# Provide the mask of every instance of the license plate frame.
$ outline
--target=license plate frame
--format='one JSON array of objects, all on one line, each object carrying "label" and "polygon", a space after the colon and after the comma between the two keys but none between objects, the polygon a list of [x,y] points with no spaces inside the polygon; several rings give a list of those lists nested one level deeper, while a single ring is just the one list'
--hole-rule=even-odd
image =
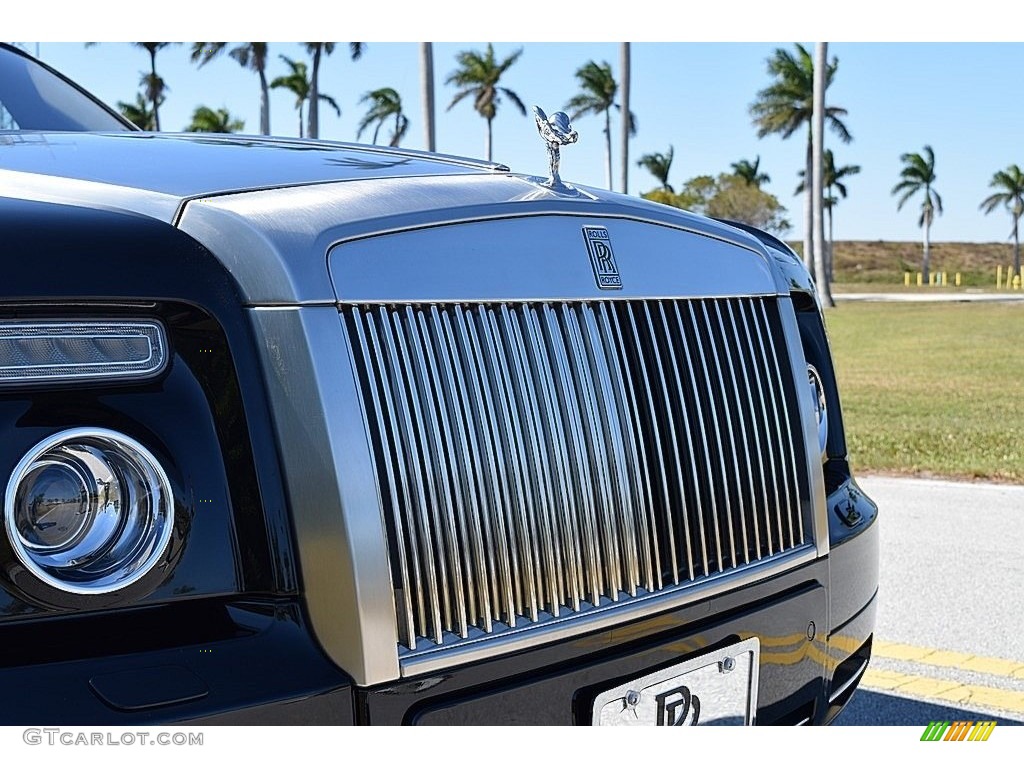
[{"label": "license plate frame", "polygon": [[756,716],[760,646],[758,637],[753,637],[630,681],[603,692],[595,698],[592,710],[592,724],[604,726],[695,725],[754,725]]}]

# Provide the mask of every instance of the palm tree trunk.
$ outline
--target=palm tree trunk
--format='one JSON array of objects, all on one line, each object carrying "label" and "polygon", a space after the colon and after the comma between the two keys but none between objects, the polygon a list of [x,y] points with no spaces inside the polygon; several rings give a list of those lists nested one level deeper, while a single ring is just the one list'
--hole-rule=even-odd
[{"label": "palm tree trunk", "polygon": [[923,282],[927,286],[929,283],[930,254],[930,217],[925,216],[924,225],[923,260],[922,264]]},{"label": "palm tree trunk", "polygon": [[803,262],[810,274],[814,277],[813,230],[813,185],[806,180],[813,180],[813,165],[811,131],[809,126],[805,165],[805,189],[804,212],[805,225],[804,229]]},{"label": "palm tree trunk", "polygon": [[158,108],[159,94],[156,89],[157,76],[155,64],[156,50],[154,48],[149,51],[151,60],[151,86],[153,94],[153,99],[152,97],[155,130],[158,132],[161,131]]},{"label": "palm tree trunk", "polygon": [[812,160],[814,173],[813,178],[813,230],[815,270],[818,277],[817,284],[821,304],[826,307],[835,307],[830,289],[825,248],[824,205],[824,138],[825,98],[827,63],[827,42],[817,42],[815,51],[813,105]]},{"label": "palm tree trunk", "polygon": [[833,280],[834,256],[833,244],[834,246],[833,231],[833,206],[829,206],[827,211],[828,217],[828,228],[827,261],[826,265],[827,275],[827,279],[830,284]]},{"label": "palm tree trunk", "polygon": [[299,138],[304,138],[303,131],[304,127],[303,114],[303,109],[301,101],[299,107]]},{"label": "palm tree trunk", "polygon": [[487,127],[485,149],[485,154],[487,161],[492,161],[492,118],[487,118]]},{"label": "palm tree trunk", "polygon": [[621,190],[623,194],[628,194],[628,165],[630,126],[630,43],[624,41],[620,48],[620,60],[622,99],[622,125],[620,150],[621,156]]},{"label": "palm tree trunk", "polygon": [[260,99],[260,129],[261,135],[270,136],[269,103],[269,91],[264,69],[260,69],[258,72],[260,83],[261,94]]},{"label": "palm tree trunk", "polygon": [[605,129],[604,129],[606,140],[606,185],[609,191],[613,190],[612,183],[612,167],[611,148],[610,125],[610,109],[605,109]]},{"label": "palm tree trunk", "polygon": [[308,111],[308,124],[307,137],[313,139],[318,138],[318,103],[319,99],[318,86],[318,73],[321,55],[322,45],[318,43],[315,47],[310,82],[310,92],[309,99],[310,107]]},{"label": "palm tree trunk", "polygon": [[431,42],[420,43],[421,67],[421,91],[423,103],[423,113],[426,150],[432,152],[436,150],[435,137],[435,121],[433,59]]},{"label": "palm tree trunk", "polygon": [[[1020,245],[1019,247],[1018,229],[1019,217],[1014,216],[1013,236],[1014,240],[1014,268],[1016,276],[1021,276]],[[1022,277],[1022,281],[1024,281],[1024,277]]]}]

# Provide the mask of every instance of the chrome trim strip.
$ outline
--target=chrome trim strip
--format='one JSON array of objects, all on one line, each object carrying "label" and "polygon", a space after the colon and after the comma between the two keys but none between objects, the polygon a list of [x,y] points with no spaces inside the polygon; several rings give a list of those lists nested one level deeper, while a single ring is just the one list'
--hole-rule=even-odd
[{"label": "chrome trim strip", "polygon": [[536,621],[539,609],[536,596],[543,591],[538,588],[538,537],[533,524],[532,491],[527,489],[529,473],[519,437],[523,434],[518,416],[519,404],[511,384],[511,373],[505,352],[510,346],[497,344],[495,340],[500,334],[493,309],[481,308],[481,326],[484,332],[487,356],[491,363],[495,391],[494,400],[499,408],[504,431],[500,436],[506,461],[504,470],[512,480],[511,493],[505,492],[510,504],[510,512],[514,513],[512,521],[518,544],[513,550],[522,559],[523,569],[516,579],[517,614],[529,613],[530,621]]},{"label": "chrome trim strip", "polygon": [[[538,380],[535,385],[540,408],[545,416],[540,425],[537,436],[546,435],[545,443],[550,446],[550,455],[545,459],[555,470],[555,481],[551,485],[558,504],[552,508],[563,510],[560,519],[556,514],[553,530],[559,542],[555,555],[556,564],[563,562],[570,564],[567,582],[564,589],[568,591],[573,611],[578,611],[585,587],[584,563],[583,549],[578,537],[578,530],[573,523],[578,517],[575,493],[565,491],[570,488],[568,449],[560,423],[555,392],[554,375],[548,359],[544,353],[539,314],[534,306],[526,306],[523,321],[527,328],[530,345],[526,350],[526,356],[530,361],[530,368]],[[559,577],[557,599],[549,608],[554,617],[560,616],[560,605],[565,600]]]},{"label": "chrome trim strip", "polygon": [[[764,325],[754,324],[758,332],[758,343],[765,366],[771,375],[766,378],[772,395],[770,400],[775,427],[775,435],[781,438],[785,434],[788,439],[790,452],[792,456],[792,438],[784,396],[780,396],[778,388],[781,374],[773,346],[765,341],[765,327],[768,323],[761,300],[755,300],[752,312],[756,306]],[[793,491],[790,487],[789,477],[785,470],[785,443],[779,449],[780,471],[785,488],[786,522],[788,526],[790,546],[794,546],[793,518],[792,503]],[[782,508],[777,508],[780,541],[784,541],[786,525],[784,525],[782,517]],[[782,398],[785,418],[780,419],[778,403]],[[771,352],[770,359],[767,352]],[[782,430],[785,423],[785,432]]]},{"label": "chrome trim strip", "polygon": [[[656,450],[655,451],[660,471],[659,476],[661,480],[662,502],[666,503],[670,497],[668,492],[667,479],[668,475],[665,469],[660,430],[656,419],[652,419],[651,426]],[[666,513],[665,520],[670,547],[670,555],[672,565],[673,583],[678,585],[679,579],[674,546],[674,538],[671,534],[671,519]],[[654,411],[652,390],[646,366],[641,366],[647,407],[649,412]],[[625,305],[633,340],[639,340],[638,326],[632,304]],[[612,312],[620,338],[623,338],[622,330],[616,313]],[[659,575],[659,589],[662,588],[660,575],[661,571],[661,561],[659,557],[655,562]],[[692,573],[692,561],[688,572]],[[627,348],[624,341],[621,348]],[[645,311],[649,322],[649,313]],[[638,417],[636,424],[641,423]],[[652,511],[654,506],[652,498]]]},{"label": "chrome trim strip", "polygon": [[[475,431],[467,421],[467,417],[471,419],[471,411],[467,402],[466,385],[454,332],[448,312],[440,314],[436,306],[431,308],[431,317],[438,329],[438,340],[443,339],[446,353],[440,356],[444,360],[446,391],[451,413],[457,424],[460,438],[458,443],[462,448],[462,461],[460,468],[464,500],[470,512],[469,526],[476,570],[477,594],[481,619],[486,631],[491,631],[493,616],[493,607],[498,605],[497,595],[491,593],[491,587],[495,582],[495,567],[491,547],[485,547],[484,517],[480,506],[486,504],[486,498],[481,495],[483,486],[480,460]],[[488,527],[486,534],[488,544],[491,537]]]},{"label": "chrome trim strip", "polygon": [[[752,428],[754,450],[760,455],[761,440],[756,415],[753,409],[753,391],[750,385],[748,369],[751,365],[750,359],[744,355],[748,345],[740,344],[740,336],[732,303],[731,301],[728,305],[733,338],[737,341],[736,350],[744,385],[744,394],[737,394],[737,401],[741,409],[746,408],[749,412],[749,422]],[[747,459],[748,478],[750,483],[751,501],[756,498],[755,488],[760,487],[765,511],[768,507],[767,487],[761,462],[754,462],[748,452]],[[763,558],[758,514],[756,509],[752,509],[751,514],[756,560]],[[753,470],[756,465],[759,475],[759,481],[755,484],[753,477]],[[741,420],[741,424],[745,425],[748,420],[745,414]],[[748,446],[746,433],[744,428],[744,444]],[[730,368],[734,367],[730,357]],[[742,312],[742,308],[737,307],[737,311]]]},{"label": "chrome trim strip", "polygon": [[[659,438],[659,460],[662,472],[665,511],[664,518],[669,546],[670,563],[674,584],[679,584],[679,570],[677,553],[676,534],[674,529],[672,504],[667,482],[668,473],[665,467]],[[643,308],[651,343],[651,350],[653,354],[653,363],[657,373],[663,397],[661,402],[670,404],[672,400],[665,379],[665,367],[662,360],[657,341],[649,304],[644,302]],[[674,464],[679,490],[681,494],[684,524],[688,516],[683,491],[684,485],[680,469],[681,465],[679,453],[678,442],[675,438],[677,433],[671,408],[667,408],[665,414],[668,421],[668,439],[675,459]],[[656,411],[653,400],[648,404],[652,415]],[[692,573],[692,559],[688,552],[689,573]],[[664,327],[664,313],[659,301],[658,306],[662,313],[662,319]],[[674,355],[673,347],[669,345],[670,353]],[[647,377],[646,366],[641,367]],[[657,419],[652,417],[652,423],[657,424]],[[673,364],[674,372],[677,367]]]},{"label": "chrome trim strip", "polygon": [[[718,569],[722,570],[722,562],[718,526],[718,516],[716,496],[713,485],[713,472],[710,461],[710,454],[703,412],[699,398],[694,396],[694,404],[699,425],[707,474],[701,474],[696,465],[696,454],[692,437],[693,432],[683,391],[681,368],[676,364],[674,346],[669,344],[684,418],[684,424],[691,465],[691,480],[695,498],[709,498],[711,503],[711,527],[714,531]],[[673,308],[691,384],[697,380],[693,367],[693,356],[690,349],[682,316],[677,302]],[[705,513],[703,509],[696,509],[703,569],[704,574],[711,574],[710,562],[708,558],[708,537],[704,521]],[[706,481],[708,493],[705,497],[700,492],[700,477]],[[666,321],[666,335],[670,335]],[[680,480],[680,491],[685,487]]]},{"label": "chrome trim strip", "polygon": [[[731,526],[731,505],[728,492],[725,461],[722,443],[720,423],[714,398],[706,354],[701,341],[699,323],[692,303],[688,303],[688,307],[694,338],[708,396],[710,415],[710,422],[714,428],[714,435],[720,472],[720,480],[724,494],[726,521],[729,527],[730,541],[732,545],[730,549],[734,551]],[[708,466],[709,494],[712,500],[712,506],[714,513],[712,519],[719,572],[726,570],[723,558],[720,525],[720,515],[716,500],[718,495],[715,486],[715,476],[711,464],[710,452],[706,453]],[[708,446],[704,418],[701,418],[701,430],[707,452]],[[687,365],[691,365],[692,358],[687,350]]]},{"label": "chrome trim strip", "polygon": [[[621,355],[617,355],[615,349],[624,350],[620,334],[613,334],[607,303],[598,304],[600,331],[597,336],[605,345],[604,353],[608,369],[612,372],[615,385],[617,411],[621,424],[631,424],[634,428],[623,430],[629,450],[622,446],[625,476],[630,483],[625,503],[626,509],[637,509],[637,519],[635,523],[634,538],[639,543],[641,563],[647,567],[643,582],[648,592],[662,587],[661,569],[656,565],[659,561],[658,546],[646,459],[642,461],[639,456],[638,443],[643,444],[642,424],[636,414],[631,376],[628,366],[621,366]],[[628,394],[623,382],[624,377],[628,383]],[[635,583],[641,584],[639,573]],[[632,409],[627,412],[627,402]]]},{"label": "chrome trim strip", "polygon": [[[405,546],[397,547],[399,559],[399,573],[402,601],[402,610],[398,611],[399,631],[401,635],[412,638],[412,646],[415,650],[415,627],[413,613],[411,584]],[[360,350],[364,357],[369,358],[370,354],[361,314],[357,310],[353,314]],[[378,391],[380,385],[378,380],[369,382],[374,414],[379,423],[385,424],[384,412],[381,407]],[[387,481],[390,500],[399,499],[396,475],[391,462],[386,462]],[[399,509],[392,504],[392,517],[397,541],[406,541],[402,519]],[[423,615],[423,595],[421,590],[416,590],[419,602],[419,615]],[[388,419],[392,419],[395,412],[389,397],[387,411]],[[375,341],[374,346],[378,359],[377,371],[383,370],[379,357],[379,344]],[[368,416],[365,412],[363,420],[367,435],[371,434]],[[418,582],[420,569],[417,560],[414,564],[414,572]],[[384,453],[391,455],[390,442],[383,446]],[[386,430],[381,430],[382,440],[387,440]]]},{"label": "chrome trim strip", "polygon": [[[495,617],[514,628],[516,621],[515,602],[512,583],[513,575],[516,571],[515,550],[509,546],[509,500],[507,491],[498,480],[498,469],[504,462],[499,443],[495,442],[492,427],[496,422],[492,398],[488,389],[481,386],[481,380],[486,380],[485,367],[473,316],[466,313],[462,306],[455,305],[455,314],[468,369],[466,373],[472,392],[471,404],[474,412],[478,443],[486,459],[485,486],[489,502],[482,511],[485,530],[492,546],[491,551],[496,552],[497,579],[495,583],[495,605],[502,610]],[[493,518],[486,513],[487,508],[498,510]]]},{"label": "chrome trim strip", "polygon": [[[736,367],[729,344],[723,344],[726,360],[726,364],[732,389],[732,404],[735,408],[742,441],[741,446],[748,478],[749,497],[752,501],[756,497],[750,466],[745,418],[743,412],[743,405],[736,378]],[[743,494],[738,492],[741,535],[743,544],[744,563],[750,563],[750,545],[747,529],[747,513],[743,503]],[[736,446],[735,434],[730,414],[730,409],[726,407],[733,460],[736,469],[740,470],[740,461]],[[722,338],[726,338],[727,332],[722,317],[720,304],[715,303],[715,312],[718,326]],[[722,361],[718,357],[718,375],[724,398],[728,399],[722,375]],[[741,482],[741,478],[736,477],[737,487]],[[731,313],[731,303],[725,305]]]},{"label": "chrome trim strip", "polygon": [[[575,498],[582,525],[583,552],[586,571],[588,576],[591,602],[598,601],[604,592],[603,565],[598,542],[596,517],[589,491],[593,487],[580,420],[581,409],[577,400],[566,355],[566,346],[557,323],[555,312],[549,304],[543,304],[542,310],[547,332],[547,347],[555,357],[555,365],[552,369],[553,376],[557,374],[558,381],[553,383],[554,393],[560,406],[561,421],[570,438],[566,443],[567,455],[570,440],[572,447],[571,463],[582,475],[582,483],[570,483],[572,494]],[[569,531],[574,528],[572,520],[566,520]],[[572,477],[567,467],[566,476]]]},{"label": "chrome trim strip", "polygon": [[830,705],[834,703],[839,698],[850,688],[859,682],[869,664],[869,659],[864,659],[854,674],[842,685],[837,689],[831,692],[828,700]]},{"label": "chrome trim strip", "polygon": [[672,587],[657,593],[638,596],[635,600],[616,603],[606,601],[599,607],[591,608],[582,615],[551,620],[538,626],[531,626],[499,635],[476,638],[452,647],[406,654],[400,658],[401,676],[411,677],[518,651],[540,644],[560,641],[585,632],[593,632],[640,619],[653,614],[699,603],[748,583],[752,578],[767,579],[813,561],[817,557],[812,547],[808,545],[779,555],[772,562],[747,565],[725,573],[717,574],[698,584]]},{"label": "chrome trim strip", "polygon": [[[610,450],[614,488],[609,487],[610,494],[607,500],[612,509],[626,510],[613,521],[618,529],[621,523],[618,539],[623,540],[624,551],[621,559],[627,571],[624,589],[631,597],[635,597],[637,587],[641,584],[640,569],[640,553],[632,510],[636,509],[625,473],[626,459],[622,436],[622,426],[628,422],[612,419],[611,414],[623,414],[622,403],[615,398],[612,388],[610,371],[617,370],[605,355],[605,345],[598,332],[596,315],[590,304],[585,304],[580,308],[586,330],[584,340],[591,369],[597,376],[599,402],[597,406],[603,440]],[[604,342],[610,340],[606,335]]]},{"label": "chrome trim strip", "polygon": [[[768,548],[768,556],[772,557],[776,549],[782,550],[783,545],[781,534],[781,522],[780,509],[782,502],[779,496],[779,488],[775,457],[775,452],[767,405],[764,393],[765,389],[764,379],[767,367],[763,360],[763,345],[761,346],[762,354],[760,360],[756,355],[755,339],[748,323],[748,314],[751,314],[749,306],[741,305],[740,310],[747,342],[747,348],[750,352],[752,365],[750,369],[757,383],[759,407],[758,411],[764,424],[763,447],[767,448],[772,479],[771,485],[778,526],[777,548],[772,542],[771,504],[767,502],[764,512],[766,541]],[[764,474],[764,465],[760,464],[762,475]],[[759,334],[756,341],[760,342]],[[755,323],[757,318],[752,317]]]},{"label": "chrome trim strip", "polygon": [[392,402],[397,406],[399,432],[407,462],[405,468],[404,476],[412,481],[409,530],[418,538],[421,560],[426,576],[429,624],[424,628],[423,635],[432,637],[439,644],[443,635],[441,603],[438,591],[438,581],[445,582],[443,559],[440,564],[441,571],[440,578],[435,560],[427,500],[423,480],[418,468],[420,453],[418,449],[409,402],[411,399],[415,410],[415,398],[405,396],[409,386],[403,367],[405,356],[404,349],[399,360],[399,345],[386,308],[380,306],[379,311],[381,331],[391,374]]},{"label": "chrome trim strip", "polygon": [[[457,605],[462,601],[462,585],[461,566],[456,543],[453,537],[455,532],[454,524],[444,525],[449,520],[454,523],[451,507],[441,502],[451,494],[441,494],[438,489],[444,482],[443,454],[438,443],[438,430],[433,421],[429,384],[421,343],[411,344],[410,339],[415,336],[418,325],[411,306],[404,308],[404,328],[402,315],[396,312],[392,322],[403,331],[397,336],[403,360],[409,371],[409,382],[414,394],[412,401],[419,449],[420,465],[427,468],[424,472],[434,534],[431,538],[431,550],[436,556],[441,582],[444,616],[442,625],[445,630],[465,635],[465,610],[456,615],[456,607],[452,605],[452,595]],[[447,510],[447,520],[442,521],[441,514]],[[449,570],[453,587],[449,590]]]}]

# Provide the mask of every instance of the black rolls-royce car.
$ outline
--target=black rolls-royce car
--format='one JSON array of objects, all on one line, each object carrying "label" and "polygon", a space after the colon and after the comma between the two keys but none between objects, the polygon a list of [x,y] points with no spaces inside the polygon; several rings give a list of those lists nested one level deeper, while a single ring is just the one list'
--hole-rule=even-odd
[{"label": "black rolls-royce car", "polygon": [[155,722],[367,724],[518,723],[638,725],[829,723],[849,700],[870,658],[877,583],[877,510],[850,476],[833,367],[813,284],[791,249],[771,236],[626,196],[564,184],[558,176],[558,152],[577,137],[564,114],[535,113],[552,172],[548,178],[514,174],[500,165],[397,149],[284,139],[142,133],[49,68],[9,46],[0,51],[0,289],[0,488],[4,489],[0,560],[0,691],[0,723],[138,724]]}]

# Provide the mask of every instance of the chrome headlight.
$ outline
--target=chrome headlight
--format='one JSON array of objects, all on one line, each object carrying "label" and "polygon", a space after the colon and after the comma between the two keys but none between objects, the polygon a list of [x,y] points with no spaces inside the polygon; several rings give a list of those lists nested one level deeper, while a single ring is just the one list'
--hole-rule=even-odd
[{"label": "chrome headlight", "polygon": [[808,365],[808,377],[816,419],[818,440],[822,461],[826,458],[828,435],[828,416],[825,389],[819,373],[813,365]]},{"label": "chrome headlight", "polygon": [[153,455],[137,441],[117,432],[99,428],[66,430],[43,440],[24,456],[15,469],[6,489],[4,512],[7,535],[16,556],[28,570],[47,585],[75,594],[102,594],[121,589],[143,578],[159,561],[169,545],[173,526],[173,497],[167,475]]}]

